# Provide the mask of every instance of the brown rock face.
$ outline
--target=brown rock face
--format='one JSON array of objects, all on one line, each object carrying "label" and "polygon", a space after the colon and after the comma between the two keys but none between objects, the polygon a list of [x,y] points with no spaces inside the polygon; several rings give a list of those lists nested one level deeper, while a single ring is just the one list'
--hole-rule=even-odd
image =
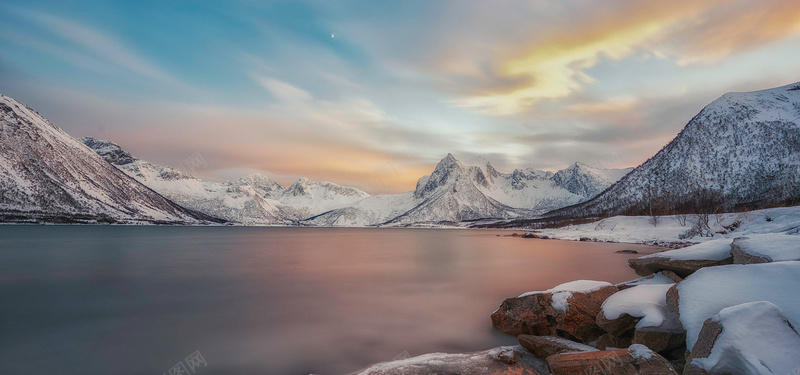
[{"label": "brown rock face", "polygon": [[558,354],[549,357],[546,361],[553,375],[634,375],[638,374],[647,375],[678,375],[670,365],[667,360],[657,354],[652,354],[651,358],[642,358],[632,354],[628,349],[618,349],[620,350],[591,352]]},{"label": "brown rock face", "polygon": [[671,271],[681,278],[684,278],[702,268],[729,264],[733,263],[733,256],[719,261],[709,260],[673,260],[663,257],[653,257],[630,259],[629,262],[630,267],[634,269],[637,274],[641,276],[646,276],[664,270]]},{"label": "brown rock face", "polygon": [[491,316],[493,326],[497,328],[504,333],[516,336],[523,334],[541,335],[544,336],[549,335],[551,331],[551,323],[555,325],[555,316],[558,314],[552,306],[552,295],[549,293],[540,293],[521,297],[509,298],[503,301],[498,309]]},{"label": "brown rock face", "polygon": [[664,352],[686,345],[686,332],[682,330],[678,331],[674,330],[661,330],[657,328],[643,328],[641,329],[637,329],[634,333],[632,343],[637,344],[641,344],[656,352]]},{"label": "brown rock face", "polygon": [[596,324],[596,318],[604,301],[611,295],[618,291],[617,287],[612,285],[590,292],[573,292],[571,297],[567,301],[569,306],[565,312],[558,312],[552,305],[552,294],[544,292],[521,297],[507,298],[491,316],[493,325],[506,334],[515,335],[528,334],[542,336],[557,336],[584,342],[590,342],[596,340],[604,331]]},{"label": "brown rock face", "polygon": [[723,327],[718,323],[709,318],[705,321],[694,346],[686,361],[686,366],[683,373],[685,375],[706,375],[707,372],[691,364],[693,359],[698,358],[707,358],[710,354],[717,337],[722,333]]},{"label": "brown rock face", "polygon": [[622,314],[619,318],[612,320],[607,319],[604,313],[600,312],[597,316],[596,321],[597,325],[610,335],[615,336],[621,336],[627,332],[632,331],[641,318],[634,317],[627,314]]},{"label": "brown rock face", "polygon": [[601,306],[606,299],[619,290],[616,286],[608,286],[592,292],[585,293],[575,292],[569,300],[568,298],[569,308],[565,314],[559,314],[556,318],[558,330],[561,330],[583,342],[590,342],[595,340],[605,332],[597,325],[596,319],[601,310]]},{"label": "brown rock face", "polygon": [[599,337],[596,343],[596,347],[601,350],[607,350],[610,348],[616,349],[629,347],[632,343],[632,335],[617,336],[613,336],[607,333],[605,333]]},{"label": "brown rock face", "polygon": [[556,354],[574,352],[597,351],[597,349],[578,343],[558,337],[546,336],[520,335],[518,340],[522,347],[534,354],[538,359],[545,359],[550,356]]},{"label": "brown rock face", "polygon": [[731,253],[733,257],[733,264],[750,264],[769,263],[773,261],[768,257],[761,256],[750,254],[743,250],[739,245],[735,239],[731,246]]}]

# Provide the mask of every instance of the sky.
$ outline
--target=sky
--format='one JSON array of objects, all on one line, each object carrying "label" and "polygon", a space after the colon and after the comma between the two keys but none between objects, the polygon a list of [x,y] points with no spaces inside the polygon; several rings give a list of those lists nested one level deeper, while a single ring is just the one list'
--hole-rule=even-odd
[{"label": "sky", "polygon": [[800,1],[684,0],[440,1],[68,1],[0,0],[0,92],[27,104],[72,135],[112,140],[139,158],[163,165],[190,168],[195,175],[216,180],[234,179],[252,173],[263,173],[288,186],[299,177],[330,181],[376,193],[407,192],[449,152],[465,160],[483,156],[502,172],[527,167],[556,171],[577,161],[609,169],[639,165],[669,142],[699,110],[726,92],[764,89],[800,81]]}]

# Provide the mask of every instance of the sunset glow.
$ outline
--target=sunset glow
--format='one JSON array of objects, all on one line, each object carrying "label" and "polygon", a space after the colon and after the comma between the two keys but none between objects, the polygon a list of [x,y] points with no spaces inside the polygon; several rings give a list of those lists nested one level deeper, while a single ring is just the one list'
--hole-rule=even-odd
[{"label": "sunset glow", "polygon": [[136,156],[161,165],[176,165],[198,151],[209,164],[195,174],[219,180],[235,178],[261,171],[287,186],[300,176],[358,187],[371,193],[408,191],[449,152],[466,157],[481,155],[503,170],[525,167],[555,170],[576,162],[612,161],[604,167],[635,167],[661,148],[707,103],[728,91],[750,91],[797,81],[800,56],[800,2],[790,0],[754,1],[695,1],[431,2],[274,2],[200,3],[182,6],[153,3],[78,2],[31,5],[24,1],[6,1],[0,27],[0,90],[37,109],[72,136],[91,136],[116,142]]}]

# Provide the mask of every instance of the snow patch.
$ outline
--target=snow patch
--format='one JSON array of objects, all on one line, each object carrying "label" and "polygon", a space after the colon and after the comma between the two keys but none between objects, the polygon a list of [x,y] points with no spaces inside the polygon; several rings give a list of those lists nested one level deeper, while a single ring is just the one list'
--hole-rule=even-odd
[{"label": "snow patch", "polygon": [[695,358],[691,364],[710,373],[725,373],[749,375],[766,374],[789,375],[800,369],[800,337],[796,331],[791,329],[785,316],[779,307],[769,302],[757,301],[724,308],[712,319],[722,326],[722,332],[716,339],[710,355],[706,358]]}]

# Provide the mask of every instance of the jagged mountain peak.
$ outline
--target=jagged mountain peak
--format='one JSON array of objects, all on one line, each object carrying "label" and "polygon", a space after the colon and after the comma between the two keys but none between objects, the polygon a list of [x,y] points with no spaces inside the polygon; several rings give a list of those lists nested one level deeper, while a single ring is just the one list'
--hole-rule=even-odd
[{"label": "jagged mountain peak", "polygon": [[110,141],[98,139],[88,136],[77,139],[94,151],[111,164],[118,165],[123,165],[135,162],[137,159],[130,154],[115,143]]},{"label": "jagged mountain peak", "polygon": [[282,185],[263,174],[259,173],[255,173],[240,178],[235,182],[231,184],[237,187],[249,186],[253,188],[261,197],[276,199],[287,189]]}]

